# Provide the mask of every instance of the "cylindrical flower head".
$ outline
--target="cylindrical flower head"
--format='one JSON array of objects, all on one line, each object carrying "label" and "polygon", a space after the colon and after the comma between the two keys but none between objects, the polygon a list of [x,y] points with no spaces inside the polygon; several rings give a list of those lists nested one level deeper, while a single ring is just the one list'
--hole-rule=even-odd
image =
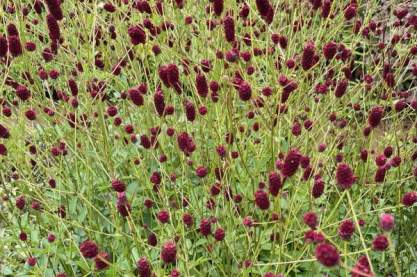
[{"label": "cylindrical flower head", "polygon": [[235,39],[235,26],[233,18],[230,16],[226,16],[223,20],[224,31],[225,35],[226,41],[231,42],[233,42]]},{"label": "cylindrical flower head", "polygon": [[0,58],[5,57],[7,54],[8,48],[8,44],[7,39],[3,36],[0,35]]},{"label": "cylindrical flower head", "polygon": [[368,117],[368,122],[370,126],[374,128],[378,126],[382,119],[384,115],[384,108],[380,106],[374,106],[370,111]]},{"label": "cylindrical flower head", "polygon": [[20,40],[21,39],[17,36],[13,35],[8,37],[8,49],[11,55],[15,57],[20,56],[22,53],[22,46]]},{"label": "cylindrical flower head", "polygon": [[220,16],[223,10],[224,6],[224,0],[213,0],[213,7],[214,13],[218,16]]},{"label": "cylindrical flower head", "polygon": [[55,20],[61,20],[63,19],[63,15],[61,7],[60,8],[61,2],[58,0],[47,0],[45,1],[46,3],[50,13],[57,19]]},{"label": "cylindrical flower head", "polygon": [[206,97],[208,94],[208,86],[207,81],[204,75],[202,74],[197,74],[196,77],[196,83],[197,93],[202,97]]},{"label": "cylindrical flower head", "polygon": [[60,38],[60,28],[57,20],[53,15],[49,14],[48,14],[46,19],[49,32],[49,36],[51,39],[52,40],[59,40]]}]

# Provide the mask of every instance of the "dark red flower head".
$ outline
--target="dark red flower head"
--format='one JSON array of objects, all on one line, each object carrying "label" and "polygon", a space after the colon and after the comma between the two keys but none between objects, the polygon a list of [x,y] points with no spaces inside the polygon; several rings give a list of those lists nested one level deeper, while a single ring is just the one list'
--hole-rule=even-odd
[{"label": "dark red flower head", "polygon": [[138,89],[134,88],[130,88],[128,91],[129,96],[130,100],[137,106],[140,106],[144,104],[144,99],[142,94]]},{"label": "dark red flower head", "polygon": [[408,207],[409,207],[417,203],[417,191],[412,191],[405,193],[402,198],[402,204]]},{"label": "dark red flower head", "polygon": [[52,40],[59,40],[61,35],[60,32],[60,28],[57,20],[53,15],[49,14],[48,14],[46,19],[47,21],[47,25],[49,32],[49,36],[51,39]]},{"label": "dark red flower head", "polygon": [[21,43],[19,37],[15,35],[10,35],[12,36],[8,36],[8,49],[11,55],[15,57],[20,56],[22,53],[23,52]]},{"label": "dark red flower head", "polygon": [[247,101],[251,99],[252,91],[251,87],[248,82],[244,81],[239,85],[238,89],[239,95],[239,96],[242,101]]},{"label": "dark red flower head", "polygon": [[277,196],[282,186],[281,178],[280,175],[273,171],[269,174],[268,178],[269,184],[269,191],[271,195],[276,196]]},{"label": "dark red flower head", "polygon": [[260,208],[262,210],[267,210],[270,206],[270,202],[268,196],[268,195],[265,191],[261,190],[259,190],[255,192],[255,202],[256,206]]},{"label": "dark red flower head", "polygon": [[0,36],[0,58],[5,57],[7,55],[8,47],[8,43],[6,37],[5,37],[1,35]]},{"label": "dark red flower head", "polygon": [[302,156],[298,149],[291,149],[288,153],[284,160],[284,162],[281,169],[281,172],[284,177],[290,177],[295,174],[299,166],[300,162]]},{"label": "dark red flower head", "polygon": [[215,237],[216,241],[221,241],[223,240],[225,236],[225,232],[224,229],[219,227],[220,228],[217,228],[214,234],[214,239]]},{"label": "dark red flower head", "polygon": [[61,1],[59,0],[47,0],[45,1],[51,15],[52,14],[56,19],[57,20],[61,20],[63,19],[63,15],[62,10],[60,4],[61,6]]},{"label": "dark red flower head", "polygon": [[308,70],[314,66],[317,62],[317,58],[315,52],[315,44],[311,41],[310,41],[306,43],[303,49],[301,64],[303,69],[306,70]]},{"label": "dark red flower head", "polygon": [[312,229],[315,229],[318,223],[317,220],[317,216],[315,212],[306,212],[303,217],[303,219],[304,223]]},{"label": "dark red flower head", "polygon": [[224,6],[224,0],[213,0],[213,9],[214,13],[218,16],[220,16],[223,10]]},{"label": "dark red flower head", "polygon": [[86,240],[80,244],[80,251],[85,258],[94,258],[98,253],[98,247],[96,243],[94,241],[90,240]]},{"label": "dark red flower head", "polygon": [[337,52],[337,44],[333,41],[331,41],[327,43],[323,46],[323,54],[326,59],[329,60],[333,59]]},{"label": "dark red flower head", "polygon": [[160,256],[164,263],[174,263],[176,260],[176,256],[177,252],[176,245],[174,241],[167,241],[162,245]]},{"label": "dark red flower head", "polygon": [[375,251],[384,251],[388,248],[389,244],[389,242],[386,236],[381,234],[375,237],[372,243],[372,246]]},{"label": "dark red flower head", "polygon": [[139,277],[151,277],[151,265],[147,258],[146,257],[142,257],[137,261],[136,265],[138,270]]},{"label": "dark red flower head", "polygon": [[223,20],[224,31],[225,35],[226,41],[231,42],[233,42],[235,39],[235,26],[233,18],[230,16],[226,16]]},{"label": "dark red flower head", "polygon": [[106,252],[101,252],[97,254],[94,259],[95,265],[96,270],[102,270],[108,268],[110,264],[110,255]]},{"label": "dark red flower head", "polygon": [[202,97],[206,97],[208,94],[208,86],[206,78],[203,74],[197,74],[196,77],[196,83],[197,93]]},{"label": "dark red flower head", "polygon": [[200,233],[204,236],[206,236],[210,235],[212,231],[211,230],[211,223],[210,219],[207,219],[205,218],[200,221],[199,229]]},{"label": "dark red flower head", "polygon": [[146,41],[146,34],[142,27],[138,26],[132,26],[128,28],[128,34],[131,40],[131,42],[133,45],[144,44]]},{"label": "dark red flower head", "polygon": [[0,124],[0,138],[4,138],[6,139],[10,137],[10,134],[8,128],[7,129],[4,125]]},{"label": "dark red flower head", "polygon": [[355,230],[355,226],[353,222],[350,220],[344,220],[339,226],[338,233],[341,239],[344,240],[349,240],[352,236]]},{"label": "dark red flower head", "polygon": [[336,181],[339,186],[344,189],[348,189],[353,185],[355,181],[355,177],[352,170],[348,164],[344,163],[340,163],[337,167],[336,172]]},{"label": "dark red flower head", "polygon": [[318,261],[323,265],[327,267],[331,267],[334,266],[338,264],[340,259],[340,256],[337,249],[332,245],[325,242],[323,242],[318,245],[315,250],[315,256]]},{"label": "dark red flower head", "polygon": [[378,126],[382,119],[384,115],[384,108],[381,106],[374,106],[370,111],[368,117],[368,122],[370,126],[374,128]]}]

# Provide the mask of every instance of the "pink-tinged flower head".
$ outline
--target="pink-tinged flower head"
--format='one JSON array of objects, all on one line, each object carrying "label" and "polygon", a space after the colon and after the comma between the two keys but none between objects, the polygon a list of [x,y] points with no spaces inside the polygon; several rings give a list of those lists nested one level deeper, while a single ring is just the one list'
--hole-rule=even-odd
[{"label": "pink-tinged flower head", "polygon": [[179,71],[177,65],[173,64],[167,64],[169,65],[164,65],[159,68],[158,73],[160,78],[166,87],[170,87],[174,88],[179,95],[182,91],[181,84],[179,78]]},{"label": "pink-tinged flower head", "polygon": [[151,277],[151,272],[152,274],[151,268],[151,264],[146,257],[142,257],[136,262],[136,266],[138,270],[139,277]]},{"label": "pink-tinged flower head", "polygon": [[256,0],[256,4],[258,11],[259,12],[261,16],[267,16],[269,11],[270,4],[268,0]]},{"label": "pink-tinged flower head", "polygon": [[256,191],[254,197],[255,195],[255,202],[256,206],[262,210],[267,210],[270,206],[270,202],[268,196],[268,195],[265,191],[261,190],[257,190],[259,191]]},{"label": "pink-tinged flower head", "polygon": [[112,188],[117,192],[121,192],[125,191],[126,187],[126,186],[121,180],[115,179],[111,181]]},{"label": "pink-tinged flower head", "polygon": [[299,166],[300,162],[302,156],[298,149],[291,149],[288,153],[284,160],[284,162],[281,169],[281,172],[284,177],[289,177],[293,176],[296,172]]},{"label": "pink-tinged flower head", "polygon": [[360,257],[355,265],[352,269],[351,272],[351,277],[365,277],[363,276],[372,277],[374,276],[374,274],[371,270],[369,263],[369,261],[365,255],[364,255]]},{"label": "pink-tinged flower head", "polygon": [[368,115],[368,121],[369,125],[373,128],[377,127],[381,121],[384,115],[384,108],[381,106],[374,106],[370,111]]},{"label": "pink-tinged flower head", "polygon": [[379,225],[382,230],[387,231],[391,231],[394,227],[395,223],[394,220],[394,216],[391,214],[385,213],[381,214],[381,215],[379,219]]},{"label": "pink-tinged flower head", "polygon": [[375,251],[384,251],[388,248],[389,244],[389,242],[386,236],[381,234],[375,237],[372,243],[372,246]]},{"label": "pink-tinged flower head", "polygon": [[80,251],[85,258],[94,258],[98,253],[98,247],[96,243],[94,241],[90,240],[86,240],[80,244]]},{"label": "pink-tinged flower head", "polygon": [[355,230],[355,226],[353,222],[350,220],[344,220],[339,226],[338,233],[341,239],[344,240],[350,240]]},{"label": "pink-tinged flower head", "polygon": [[204,166],[201,165],[197,167],[196,170],[196,175],[201,178],[204,178],[208,173],[208,169]]},{"label": "pink-tinged flower head", "polygon": [[323,265],[327,267],[331,267],[336,265],[338,264],[340,260],[340,256],[338,251],[333,245],[323,242],[318,245],[315,250],[315,256],[318,261]]},{"label": "pink-tinged flower head", "polygon": [[402,204],[408,207],[409,207],[417,203],[417,191],[412,191],[405,193],[402,198]]},{"label": "pink-tinged flower head", "polygon": [[36,265],[37,261],[36,257],[30,256],[27,260],[28,265],[32,267]]},{"label": "pink-tinged flower head", "polygon": [[163,211],[159,211],[158,216],[157,214],[158,220],[162,223],[168,223],[170,218],[170,215],[168,211],[166,210],[161,210]]},{"label": "pink-tinged flower head", "polygon": [[121,216],[126,217],[130,214],[131,211],[131,207],[126,196],[125,192],[118,192],[116,204],[116,207]]},{"label": "pink-tinged flower head", "polygon": [[353,172],[349,165],[345,163],[341,163],[337,165],[336,174],[336,181],[339,186],[344,189],[348,189],[353,185],[355,181],[355,176],[354,178]]},{"label": "pink-tinged flower head", "polygon": [[177,252],[176,245],[174,241],[168,241],[164,243],[161,250],[160,256],[163,262],[168,264],[169,263],[174,263],[176,260],[176,256]]}]

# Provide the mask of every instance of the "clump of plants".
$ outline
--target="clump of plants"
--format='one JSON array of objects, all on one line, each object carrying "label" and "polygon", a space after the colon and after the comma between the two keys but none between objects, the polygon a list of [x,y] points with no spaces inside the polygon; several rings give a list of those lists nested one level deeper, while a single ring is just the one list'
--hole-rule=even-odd
[{"label": "clump of plants", "polygon": [[417,5],[412,1],[253,0],[247,1],[201,0],[103,0],[8,0],[0,2],[0,169],[0,276],[272,276],[415,276],[417,272],[417,239],[414,235],[417,223]]}]

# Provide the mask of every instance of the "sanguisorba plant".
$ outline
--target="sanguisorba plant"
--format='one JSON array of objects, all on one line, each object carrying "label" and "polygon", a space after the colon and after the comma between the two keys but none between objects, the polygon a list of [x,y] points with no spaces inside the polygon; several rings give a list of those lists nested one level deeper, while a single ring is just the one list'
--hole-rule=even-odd
[{"label": "sanguisorba plant", "polygon": [[0,159],[0,276],[7,276],[325,276],[415,276],[417,272],[417,211],[415,205],[417,201],[417,4],[413,1],[342,0],[193,0],[3,0],[0,4]]}]

